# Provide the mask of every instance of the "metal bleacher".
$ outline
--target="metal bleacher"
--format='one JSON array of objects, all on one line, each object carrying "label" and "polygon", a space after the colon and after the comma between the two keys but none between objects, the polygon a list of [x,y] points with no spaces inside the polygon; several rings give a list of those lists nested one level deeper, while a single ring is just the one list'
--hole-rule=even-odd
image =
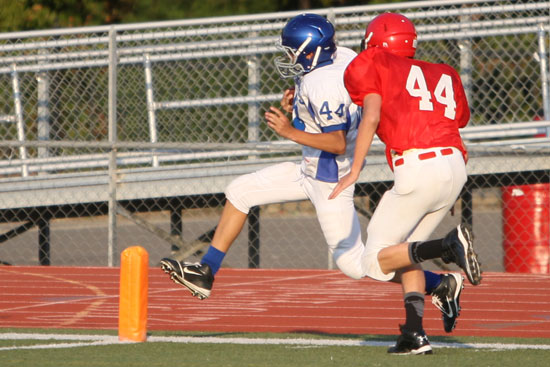
[{"label": "metal bleacher", "polygon": [[[247,159],[228,161],[229,158],[246,157],[253,154],[257,157],[263,149],[258,145],[236,150],[220,150],[203,153],[162,154],[149,152],[126,154],[117,157],[117,200],[127,206],[156,198],[164,198],[168,209],[172,210],[169,198],[202,196],[205,200],[200,204],[195,201],[188,205],[210,206],[208,197],[214,196],[219,201],[226,186],[236,177],[278,162],[299,159],[298,155],[288,157]],[[62,160],[49,158],[18,160],[0,164],[0,170],[7,178],[0,179],[0,200],[3,204],[2,211],[11,213],[13,221],[27,221],[22,227],[28,228],[28,221],[38,225],[42,233],[49,234],[48,221],[41,220],[44,216],[40,208],[50,208],[48,212],[58,213],[62,218],[69,212],[76,216],[85,215],[87,205],[96,205],[109,202],[109,156],[102,155],[66,157]],[[550,170],[550,137],[533,137],[545,133],[550,127],[550,121],[542,121],[464,128],[462,133],[469,151],[468,169],[471,189],[491,185],[499,186],[506,182],[510,184],[525,184],[534,178],[547,177]],[[358,192],[380,192],[379,185],[386,186],[393,180],[392,173],[387,166],[382,145],[378,142],[374,146],[358,182]],[[39,247],[43,255],[41,263],[48,264],[49,235],[39,236]],[[226,159],[219,162],[194,163],[202,154],[211,157],[220,157]],[[88,172],[50,173],[60,169],[65,170],[74,167],[94,168]],[[281,149],[295,150],[296,146],[290,143],[280,145]],[[171,215],[174,221],[182,221],[177,210]],[[13,175],[13,172],[22,172],[26,168],[32,175]],[[469,195],[462,199],[471,203],[471,190]],[[160,165],[154,167],[152,159],[157,159]],[[273,152],[273,147],[265,146],[266,151]],[[141,168],[123,168],[139,164]],[[468,212],[463,211],[463,215],[468,216]],[[164,161],[172,164],[163,165]]]}]

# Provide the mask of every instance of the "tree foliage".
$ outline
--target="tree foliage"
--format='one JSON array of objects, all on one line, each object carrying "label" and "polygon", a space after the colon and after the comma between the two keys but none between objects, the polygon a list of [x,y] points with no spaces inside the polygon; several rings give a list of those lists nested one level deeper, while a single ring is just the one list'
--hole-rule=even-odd
[{"label": "tree foliage", "polygon": [[70,0],[0,0],[0,32],[20,31],[25,30],[71,27],[138,22],[181,19],[281,11],[370,4],[380,3],[399,2],[403,0],[228,0]]}]

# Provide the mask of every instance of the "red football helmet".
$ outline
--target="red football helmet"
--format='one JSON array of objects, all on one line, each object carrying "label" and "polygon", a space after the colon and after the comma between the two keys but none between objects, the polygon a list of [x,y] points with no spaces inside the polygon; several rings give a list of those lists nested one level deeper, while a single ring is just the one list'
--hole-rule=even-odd
[{"label": "red football helmet", "polygon": [[365,36],[361,45],[362,49],[373,47],[380,47],[400,56],[413,58],[415,54],[417,43],[417,34],[413,23],[406,17],[400,14],[394,13],[384,13],[374,18],[367,26]]}]

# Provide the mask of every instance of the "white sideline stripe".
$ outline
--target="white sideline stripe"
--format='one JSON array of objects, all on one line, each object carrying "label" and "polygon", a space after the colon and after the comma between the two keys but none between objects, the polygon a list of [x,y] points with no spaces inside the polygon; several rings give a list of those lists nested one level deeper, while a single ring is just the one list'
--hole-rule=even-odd
[{"label": "white sideline stripe", "polygon": [[[395,343],[387,341],[368,341],[337,339],[271,338],[239,338],[174,336],[170,337],[158,336],[149,336],[146,342],[161,342],[197,344],[230,344],[253,345],[291,345],[314,346],[382,346],[387,347]],[[69,341],[75,341],[79,343],[60,343],[25,346],[0,347],[0,351],[9,350],[42,349],[72,348],[76,347],[121,344],[129,344],[118,340],[118,336],[106,335],[89,335],[55,334],[9,333],[0,333],[0,340],[46,340]],[[455,343],[434,342],[431,346],[443,348],[480,349],[503,350],[531,349],[550,350],[550,344],[514,344],[492,343]]]}]

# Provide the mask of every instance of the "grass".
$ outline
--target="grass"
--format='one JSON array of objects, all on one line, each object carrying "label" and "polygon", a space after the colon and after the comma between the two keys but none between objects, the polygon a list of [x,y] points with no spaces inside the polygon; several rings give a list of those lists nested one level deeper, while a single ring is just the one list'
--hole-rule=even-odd
[{"label": "grass", "polygon": [[[122,367],[188,366],[201,365],[223,367],[237,367],[313,366],[317,367],[332,366],[403,366],[418,362],[422,367],[437,366],[499,366],[546,366],[550,358],[550,349],[517,349],[507,350],[484,348],[453,348],[440,346],[434,347],[434,354],[426,356],[395,356],[386,354],[387,346],[330,346],[283,344],[274,345],[258,344],[247,344],[156,342],[115,344],[66,348],[26,349],[0,350],[0,366],[7,367],[15,366],[20,367],[32,366],[49,367],[80,366],[93,367],[97,366]],[[230,333],[194,333],[152,332],[151,337],[180,336],[193,336],[198,339],[211,336],[228,338],[273,339],[287,339],[306,338],[314,341],[323,339],[393,343],[395,336],[362,335],[264,334]],[[433,337],[431,343],[466,343],[537,344],[550,345],[550,339],[533,339],[453,337]],[[115,331],[78,330],[0,329],[0,333],[40,333],[100,335],[117,336]],[[0,348],[17,346],[46,345],[77,342],[58,339],[52,340],[7,340],[1,339]]]}]

